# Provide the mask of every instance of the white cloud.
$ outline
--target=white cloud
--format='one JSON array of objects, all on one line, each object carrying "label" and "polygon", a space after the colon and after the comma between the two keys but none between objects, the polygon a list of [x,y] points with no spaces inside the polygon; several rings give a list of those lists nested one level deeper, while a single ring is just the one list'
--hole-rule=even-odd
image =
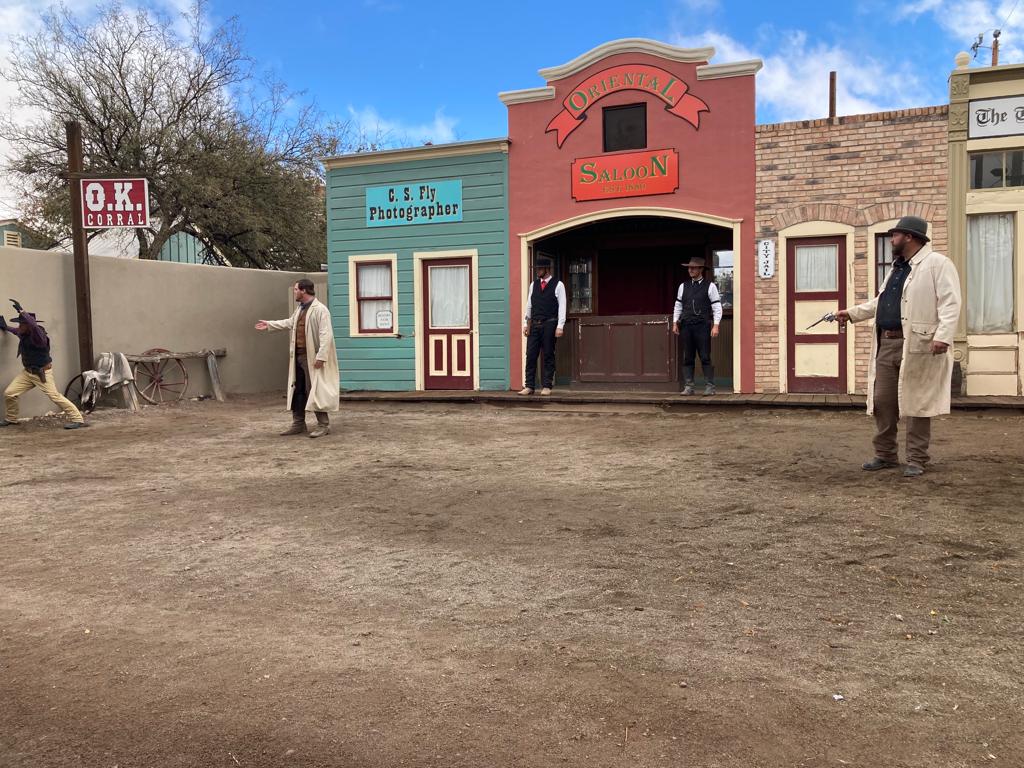
[{"label": "white cloud", "polygon": [[349,117],[358,134],[370,137],[381,137],[387,144],[404,145],[416,145],[429,141],[433,143],[447,143],[457,140],[455,129],[458,120],[444,114],[443,108],[437,109],[431,122],[416,124],[410,124],[398,119],[389,119],[380,115],[376,108],[369,106],[358,109],[348,106]]},{"label": "white cloud", "polygon": [[900,5],[897,11],[897,19],[914,19],[925,16],[930,17],[947,35],[950,39],[960,43],[961,50],[967,50],[981,33],[984,37],[982,45],[986,47],[980,50],[976,59],[979,65],[986,66],[991,60],[992,31],[1000,28],[1000,64],[1024,62],[1024,5],[1018,5],[1018,0],[1001,0],[997,3],[986,0],[917,0]]},{"label": "white cloud", "polygon": [[[828,117],[829,71],[837,71],[837,114],[842,115],[860,114],[921,105],[925,87],[907,64],[894,69],[891,62],[883,62],[835,45],[810,41],[804,31],[791,31],[773,35],[770,41],[756,47],[750,47],[723,33],[708,31],[702,35],[678,37],[672,42],[683,47],[713,46],[716,50],[713,64],[760,58],[765,64],[755,80],[760,122],[777,122]],[[934,95],[931,100],[939,104],[942,95]]]}]

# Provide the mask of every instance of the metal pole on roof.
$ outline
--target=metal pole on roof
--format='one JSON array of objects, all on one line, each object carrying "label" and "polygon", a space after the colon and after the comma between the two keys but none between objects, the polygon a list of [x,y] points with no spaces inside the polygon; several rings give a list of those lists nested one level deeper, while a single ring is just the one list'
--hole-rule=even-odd
[{"label": "metal pole on roof", "polygon": [[91,293],[88,254],[88,244],[82,218],[81,176],[83,169],[83,157],[81,125],[76,121],[67,121],[66,126],[68,157],[68,178],[71,208],[71,219],[78,334],[79,360],[79,371],[92,370],[95,364],[91,305]]},{"label": "metal pole on roof", "polygon": [[991,66],[998,66],[999,60],[999,38],[1002,31],[997,29],[993,31],[992,59]]},{"label": "metal pole on roof", "polygon": [[829,76],[829,119],[834,121],[836,117],[836,101],[837,71],[830,71]]}]

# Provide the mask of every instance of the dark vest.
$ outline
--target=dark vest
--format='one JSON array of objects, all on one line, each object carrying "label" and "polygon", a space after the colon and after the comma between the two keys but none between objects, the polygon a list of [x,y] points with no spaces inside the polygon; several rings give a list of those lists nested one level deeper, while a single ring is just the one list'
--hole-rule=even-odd
[{"label": "dark vest", "polygon": [[531,297],[531,320],[542,320],[557,319],[559,313],[556,289],[559,282],[557,278],[551,277],[548,281],[546,288],[542,292],[540,278],[534,281]]},{"label": "dark vest", "polygon": [[700,283],[688,282],[683,284],[682,308],[680,322],[684,324],[691,324],[701,322],[713,322],[712,304],[709,295],[710,281],[706,279]]},{"label": "dark vest", "polygon": [[51,357],[49,353],[50,347],[50,343],[47,336],[45,346],[41,347],[30,343],[29,337],[20,337],[18,352],[24,368],[36,370],[41,369],[52,361]]}]

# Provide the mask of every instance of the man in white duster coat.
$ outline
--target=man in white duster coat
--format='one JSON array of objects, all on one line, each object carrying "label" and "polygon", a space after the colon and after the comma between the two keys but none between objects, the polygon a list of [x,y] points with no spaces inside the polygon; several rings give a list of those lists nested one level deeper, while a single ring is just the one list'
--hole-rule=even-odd
[{"label": "man in white duster coat", "polygon": [[931,417],[950,412],[950,385],[953,366],[952,346],[961,306],[960,282],[955,266],[943,255],[931,250],[925,220],[914,216],[904,216],[890,232],[894,263],[876,299],[837,313],[839,322],[875,319],[867,392],[867,410],[876,418],[875,457],[862,465],[866,471],[898,467],[897,433],[900,416],[907,420],[905,477],[918,477],[929,460]]},{"label": "man in white duster coat", "polygon": [[326,306],[316,299],[312,280],[302,279],[293,285],[293,294],[298,305],[293,315],[287,319],[274,321],[259,320],[254,327],[258,330],[290,330],[288,393],[288,407],[293,417],[292,426],[281,435],[306,434],[305,411],[314,411],[318,426],[309,433],[309,437],[316,438],[329,434],[329,412],[339,411],[339,369],[330,313]]}]

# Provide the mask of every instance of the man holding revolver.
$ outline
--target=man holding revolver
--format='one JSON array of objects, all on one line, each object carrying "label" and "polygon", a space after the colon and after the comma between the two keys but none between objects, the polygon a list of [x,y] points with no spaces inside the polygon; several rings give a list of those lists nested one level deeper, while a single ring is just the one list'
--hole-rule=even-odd
[{"label": "man holding revolver", "polygon": [[920,476],[929,460],[930,417],[950,413],[950,385],[953,367],[952,345],[961,308],[960,282],[955,266],[947,257],[930,249],[926,221],[916,216],[904,216],[890,232],[894,260],[891,271],[875,298],[863,304],[836,312],[836,319],[841,323],[875,318],[867,393],[867,410],[876,418],[875,457],[861,465],[866,471],[899,467],[897,441],[899,419],[902,415],[907,421],[905,478]]}]

